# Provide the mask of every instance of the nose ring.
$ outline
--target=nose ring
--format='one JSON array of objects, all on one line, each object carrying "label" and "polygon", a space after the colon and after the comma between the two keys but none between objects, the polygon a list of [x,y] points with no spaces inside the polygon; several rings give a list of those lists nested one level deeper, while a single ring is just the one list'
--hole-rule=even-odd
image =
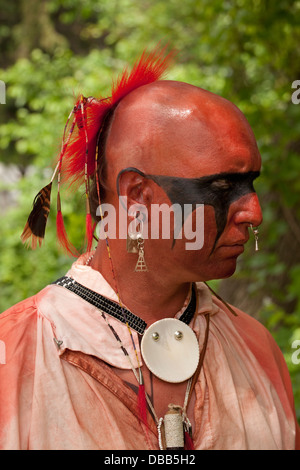
[{"label": "nose ring", "polygon": [[257,227],[253,227],[253,226],[254,225],[250,224],[251,229],[253,233],[255,240],[255,250],[256,252],[259,251],[258,242],[258,237],[259,231]]}]

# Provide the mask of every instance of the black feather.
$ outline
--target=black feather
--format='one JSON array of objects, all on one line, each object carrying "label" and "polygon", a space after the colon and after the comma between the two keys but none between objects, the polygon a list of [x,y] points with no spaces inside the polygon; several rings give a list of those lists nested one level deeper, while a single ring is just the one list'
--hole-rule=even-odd
[{"label": "black feather", "polygon": [[29,216],[22,234],[21,237],[22,242],[25,243],[32,236],[31,244],[31,248],[35,249],[38,241],[40,247],[44,237],[46,225],[48,217],[50,210],[50,201],[52,185],[52,181],[50,183],[39,191],[34,200],[33,204],[33,208]]}]

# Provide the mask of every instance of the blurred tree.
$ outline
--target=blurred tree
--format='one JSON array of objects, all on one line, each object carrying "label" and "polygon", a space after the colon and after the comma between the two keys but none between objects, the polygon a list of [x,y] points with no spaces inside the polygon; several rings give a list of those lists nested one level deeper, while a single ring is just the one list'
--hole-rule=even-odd
[{"label": "blurred tree", "polygon": [[[0,24],[0,78],[7,84],[7,105],[0,105],[0,147],[2,164],[17,166],[20,176],[19,183],[12,186],[2,178],[0,196],[14,190],[13,207],[0,205],[3,215],[0,230],[1,263],[0,270],[1,299],[0,310],[35,292],[64,272],[71,261],[56,248],[53,222],[50,218],[46,239],[47,245],[37,252],[27,252],[20,244],[19,238],[35,193],[48,181],[52,163],[58,152],[64,124],[78,92],[99,97],[109,94],[111,76],[133,60],[146,47],[151,47],[161,40],[178,49],[177,61],[167,78],[186,81],[222,95],[236,104],[246,115],[256,135],[263,159],[262,175],[257,185],[264,212],[264,222],[260,230],[261,251],[255,255],[250,243],[233,279],[213,283],[225,299],[257,317],[269,327],[285,354],[293,379],[298,413],[300,418],[300,366],[292,363],[292,341],[300,338],[299,324],[300,316],[300,219],[299,206],[300,132],[299,107],[291,102],[292,82],[300,77],[300,51],[297,45],[300,39],[300,2],[296,0],[273,1],[269,0],[186,0],[182,3],[177,0],[87,0],[17,0],[10,2],[0,0],[1,19]],[[80,247],[83,221],[80,192],[74,201],[67,200],[64,209],[72,240]]]}]

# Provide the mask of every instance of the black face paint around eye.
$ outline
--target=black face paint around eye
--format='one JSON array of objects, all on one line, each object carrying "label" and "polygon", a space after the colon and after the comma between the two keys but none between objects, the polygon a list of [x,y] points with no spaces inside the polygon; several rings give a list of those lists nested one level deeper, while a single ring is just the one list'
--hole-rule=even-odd
[{"label": "black face paint around eye", "polygon": [[[134,171],[143,176],[152,180],[164,190],[172,204],[179,204],[186,218],[196,208],[196,204],[210,205],[214,208],[217,233],[212,252],[217,242],[224,230],[226,225],[229,208],[232,203],[247,194],[255,192],[253,185],[254,180],[259,176],[260,172],[230,173],[222,173],[196,178],[187,178],[146,174],[135,168],[126,168],[119,173],[117,180],[118,195],[119,193],[119,179],[122,173],[126,171]],[[192,210],[188,213],[183,210],[185,204],[189,204]],[[175,243],[175,234],[174,236],[173,247]],[[184,220],[180,223],[184,224]]]}]

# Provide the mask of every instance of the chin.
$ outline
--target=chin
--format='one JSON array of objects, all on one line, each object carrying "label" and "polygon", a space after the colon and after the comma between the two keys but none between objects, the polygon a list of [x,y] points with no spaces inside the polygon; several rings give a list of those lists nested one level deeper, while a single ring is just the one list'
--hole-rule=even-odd
[{"label": "chin", "polygon": [[225,262],[224,260],[224,262],[220,268],[220,273],[218,278],[215,279],[221,279],[230,277],[235,273],[237,265],[237,260],[238,259],[234,258]]},{"label": "chin", "polygon": [[215,279],[223,279],[231,277],[235,272],[236,270],[236,265],[234,268],[224,273],[224,274],[217,278]]},{"label": "chin", "polygon": [[213,268],[206,271],[207,272],[203,271],[200,273],[198,271],[198,279],[195,279],[195,281],[205,281],[221,279],[229,278],[230,277],[235,273],[236,269],[236,259],[232,259],[232,260],[221,263],[217,266],[214,266]]}]

